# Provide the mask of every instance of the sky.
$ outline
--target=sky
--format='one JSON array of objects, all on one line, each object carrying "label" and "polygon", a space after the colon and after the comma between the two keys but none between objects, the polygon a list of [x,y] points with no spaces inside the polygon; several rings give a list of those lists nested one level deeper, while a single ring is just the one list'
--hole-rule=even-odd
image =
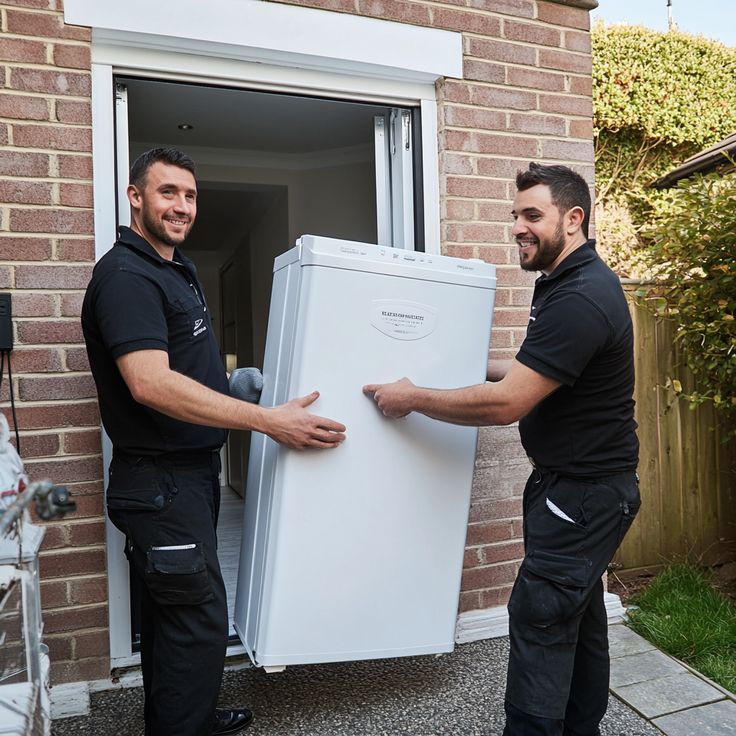
[{"label": "sky", "polygon": [[[736,47],[736,0],[670,0],[673,18],[681,31],[696,35],[700,35],[720,41],[729,47]],[[668,27],[668,0],[598,0],[600,6],[591,13],[592,20],[600,18],[608,25],[615,23],[623,23],[646,26],[655,30],[666,31]]]}]

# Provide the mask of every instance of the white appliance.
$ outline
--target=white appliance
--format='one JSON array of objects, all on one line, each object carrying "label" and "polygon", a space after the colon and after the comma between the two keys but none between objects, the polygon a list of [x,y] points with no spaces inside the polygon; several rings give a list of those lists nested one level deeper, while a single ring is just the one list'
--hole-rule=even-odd
[{"label": "white appliance", "polygon": [[477,429],[438,422],[416,413],[402,420],[386,419],[361,389],[367,383],[392,381],[406,375],[419,385],[449,389],[485,381],[495,287],[495,268],[485,263],[313,236],[302,236],[293,249],[276,258],[265,355],[262,405],[271,406],[318,389],[322,394],[309,410],[347,425],[347,440],[335,450],[288,451],[263,435],[252,434],[234,626],[255,665],[273,668],[302,663],[341,661],[448,652],[453,646],[477,436]]}]

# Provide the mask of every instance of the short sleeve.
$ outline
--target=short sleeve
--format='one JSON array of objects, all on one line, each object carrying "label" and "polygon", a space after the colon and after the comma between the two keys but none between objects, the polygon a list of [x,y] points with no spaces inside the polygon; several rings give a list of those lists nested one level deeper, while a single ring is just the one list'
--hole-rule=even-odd
[{"label": "short sleeve", "polygon": [[516,357],[518,361],[542,375],[559,381],[564,385],[573,386],[593,356],[610,341],[610,325],[604,314],[597,305],[578,292],[565,291],[551,295],[543,304],[536,315],[531,318],[526,337]]},{"label": "short sleeve", "polygon": [[163,295],[157,285],[148,278],[140,274],[125,270],[116,270],[107,274],[98,286],[94,306],[96,319],[104,344],[114,358],[138,350],[149,349],[168,350],[168,333]]}]

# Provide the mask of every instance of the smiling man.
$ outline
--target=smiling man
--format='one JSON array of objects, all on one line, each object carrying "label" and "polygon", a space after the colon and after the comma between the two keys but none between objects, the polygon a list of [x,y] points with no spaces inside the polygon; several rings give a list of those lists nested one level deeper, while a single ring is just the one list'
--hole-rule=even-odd
[{"label": "smiling man", "polygon": [[91,368],[97,387],[102,420],[113,445],[106,499],[109,518],[126,537],[125,552],[141,596],[141,659],[145,698],[144,715],[146,736],[204,736],[235,733],[246,727],[252,718],[249,709],[216,709],[228,637],[227,601],[216,549],[216,527],[220,501],[219,452],[229,429],[257,430],[292,449],[337,447],[344,438],[344,425],[313,415],[305,409],[319,397],[317,392],[269,409],[229,397],[228,382],[214,333],[210,314],[193,263],[179,251],[197,216],[197,190],[192,159],[174,148],[157,148],[145,153],[133,163],[127,193],[131,209],[131,228],[121,227],[117,243],[96,264],[83,304],[82,323]]},{"label": "smiling man", "polygon": [[370,384],[363,388],[387,417],[399,418],[415,411],[442,421],[468,425],[503,425],[518,421],[522,443],[534,467],[523,494],[523,527],[525,554],[509,602],[510,654],[506,694],[506,736],[596,736],[608,702],[609,658],[602,576],[638,510],[638,445],[634,415],[633,331],[627,303],[617,276],[600,260],[587,233],[592,201],[585,179],[567,167],[533,164],[519,174],[512,212],[521,268],[542,273],[535,285],[526,338],[514,360],[489,364],[488,383],[451,390],[419,388],[406,378],[391,384]]}]

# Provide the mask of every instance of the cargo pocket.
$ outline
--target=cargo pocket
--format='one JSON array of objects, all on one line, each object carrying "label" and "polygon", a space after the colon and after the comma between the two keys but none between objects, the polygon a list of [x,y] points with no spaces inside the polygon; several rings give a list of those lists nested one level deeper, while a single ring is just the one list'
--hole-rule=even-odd
[{"label": "cargo pocket", "polygon": [[541,645],[575,642],[577,635],[577,624],[575,619],[584,602],[590,582],[592,564],[587,558],[565,556],[536,550],[527,556],[521,566],[508,607],[521,636]]},{"label": "cargo pocket", "polygon": [[177,493],[177,489],[166,473],[147,458],[141,458],[138,462],[118,459],[114,458],[110,466],[109,482],[106,494],[107,509],[112,512],[129,511],[159,512],[169,505]]},{"label": "cargo pocket", "polygon": [[159,603],[165,605],[198,605],[211,600],[214,596],[210,583],[204,553],[200,542],[188,544],[149,547],[146,554],[145,581],[151,596]]}]

